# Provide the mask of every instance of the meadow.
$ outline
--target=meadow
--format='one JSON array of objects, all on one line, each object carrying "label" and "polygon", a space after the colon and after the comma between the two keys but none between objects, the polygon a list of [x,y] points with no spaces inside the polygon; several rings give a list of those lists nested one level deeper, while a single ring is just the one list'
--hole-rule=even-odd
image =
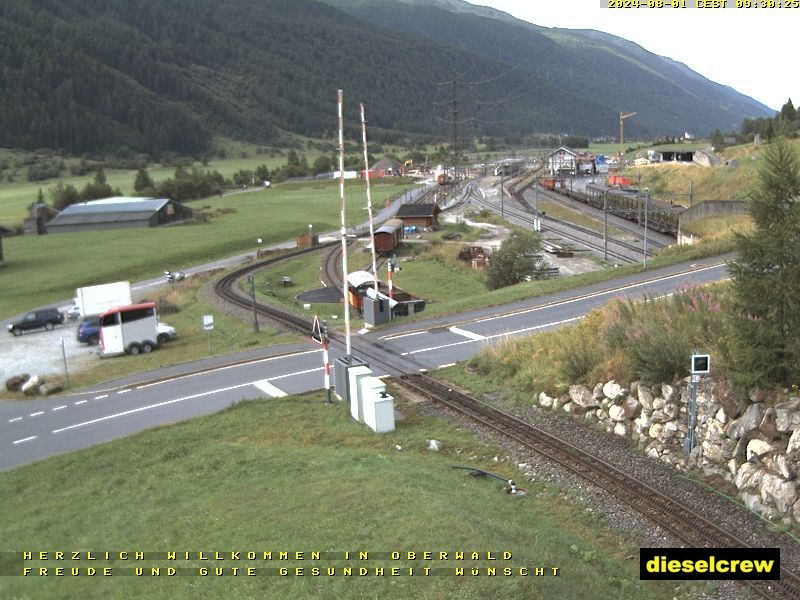
[{"label": "meadow", "polygon": [[[241,253],[255,253],[259,247],[284,242],[307,232],[310,224],[315,232],[336,231],[339,227],[339,203],[337,182],[288,183],[272,188],[201,200],[190,204],[194,211],[206,211],[210,216],[209,221],[146,229],[125,229],[40,236],[15,236],[4,239],[5,264],[0,271],[0,319],[27,309],[73,297],[75,288],[121,280],[141,280],[156,277],[166,270],[176,270]],[[373,203],[382,203],[399,195],[413,183],[393,179],[372,186]],[[349,185],[347,204],[354,219],[363,206],[363,186]]]},{"label": "meadow", "polygon": [[[504,478],[521,478],[517,466],[496,448],[438,418],[419,415],[406,403],[397,404],[404,417],[394,432],[378,435],[352,421],[343,404],[324,405],[322,394],[244,402],[221,413],[143,432],[128,438],[62,455],[0,474],[0,492],[5,500],[2,551],[106,551],[145,552],[145,560],[61,564],[5,560],[2,569],[15,574],[24,567],[112,567],[112,577],[0,577],[0,595],[7,598],[255,598],[382,598],[426,600],[456,597],[471,600],[486,598],[583,598],[672,599],[676,586],[638,581],[637,545],[622,539],[572,494],[551,483],[525,482],[526,496],[514,497],[504,493],[502,480],[472,477],[452,464],[484,468]],[[123,576],[139,566],[148,574],[153,566],[179,568],[180,577]],[[448,552],[448,560],[392,559],[390,552]],[[256,577],[213,576],[215,567],[255,567]],[[242,560],[200,561],[197,552],[242,552]],[[292,552],[287,560],[246,560],[247,551]],[[486,575],[486,568],[512,566],[516,576]],[[344,576],[343,567],[368,567],[370,576]],[[483,553],[478,560],[453,561],[455,551]],[[166,561],[167,551],[192,552],[191,560]],[[482,569],[482,576],[455,576],[456,567]],[[544,576],[520,576],[519,568],[545,568]],[[485,553],[512,552],[509,560],[488,561]],[[312,576],[313,567],[336,568],[336,575]],[[344,551],[369,553],[367,560],[345,559]],[[427,450],[429,438],[441,441],[441,452]],[[290,568],[292,577],[271,576],[278,567]],[[211,568],[211,577],[197,576],[200,567]],[[305,552],[304,560],[294,560],[295,551]],[[401,570],[399,576],[390,576],[392,566]],[[437,569],[425,578],[423,567]],[[294,575],[294,568],[304,568],[303,576]],[[325,558],[311,559],[315,550]]]}]

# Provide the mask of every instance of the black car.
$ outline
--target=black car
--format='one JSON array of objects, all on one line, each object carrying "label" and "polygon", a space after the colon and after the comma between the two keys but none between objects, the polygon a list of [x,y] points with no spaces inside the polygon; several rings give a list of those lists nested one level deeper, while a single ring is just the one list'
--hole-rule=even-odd
[{"label": "black car", "polygon": [[8,325],[9,332],[16,336],[21,335],[23,331],[43,328],[47,330],[52,330],[56,325],[64,322],[64,315],[56,308],[48,308],[30,312],[21,320]]}]

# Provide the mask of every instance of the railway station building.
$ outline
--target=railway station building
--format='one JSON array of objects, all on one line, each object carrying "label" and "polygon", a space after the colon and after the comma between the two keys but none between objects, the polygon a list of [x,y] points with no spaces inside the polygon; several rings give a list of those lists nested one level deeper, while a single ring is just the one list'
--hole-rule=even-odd
[{"label": "railway station building", "polygon": [[408,227],[415,226],[421,228],[438,228],[438,215],[442,210],[435,204],[403,204],[398,210],[396,214],[396,218],[401,219],[404,227]]}]

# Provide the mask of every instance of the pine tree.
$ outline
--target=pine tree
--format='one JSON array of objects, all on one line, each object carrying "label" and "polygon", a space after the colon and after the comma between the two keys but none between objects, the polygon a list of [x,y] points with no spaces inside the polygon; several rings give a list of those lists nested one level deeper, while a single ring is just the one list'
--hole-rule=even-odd
[{"label": "pine tree", "polygon": [[144,167],[140,167],[137,172],[134,184],[134,189],[137,193],[141,193],[150,190],[154,187],[153,181],[149,175],[148,171]]},{"label": "pine tree", "polygon": [[757,183],[750,197],[749,211],[756,229],[749,235],[738,234],[736,238],[737,258],[728,266],[733,280],[734,300],[731,307],[736,354],[733,358],[734,368],[733,379],[742,386],[800,383],[800,158],[784,138],[779,138],[765,149]]}]

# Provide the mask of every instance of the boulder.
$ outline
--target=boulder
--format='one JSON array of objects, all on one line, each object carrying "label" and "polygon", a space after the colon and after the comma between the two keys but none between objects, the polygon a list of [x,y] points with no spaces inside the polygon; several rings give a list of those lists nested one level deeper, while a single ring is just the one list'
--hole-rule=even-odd
[{"label": "boulder", "polygon": [[714,419],[723,425],[727,423],[727,416],[725,412],[724,408],[720,408],[715,415]]},{"label": "boulder", "polygon": [[640,416],[634,420],[634,424],[635,428],[641,431],[648,430],[652,423],[651,422],[648,413],[642,412]]},{"label": "boulder", "polygon": [[616,435],[623,437],[625,436],[627,432],[627,428],[624,422],[619,422],[615,424],[613,432]]},{"label": "boulder", "polygon": [[541,392],[539,396],[539,405],[546,408],[552,407],[554,400],[552,397],[548,396],[545,392]]},{"label": "boulder", "polygon": [[649,437],[656,439],[660,437],[664,427],[663,423],[653,423],[650,427],[648,431]]},{"label": "boulder", "polygon": [[671,420],[676,418],[679,413],[679,408],[677,404],[670,402],[665,404],[663,410],[664,414]]},{"label": "boulder", "polygon": [[569,400],[568,397],[562,395],[553,399],[553,403],[552,406],[553,410],[557,410],[564,406]]},{"label": "boulder", "polygon": [[735,439],[739,439],[744,435],[749,432],[756,430],[760,424],[765,412],[763,405],[759,404],[751,404],[742,416],[737,419],[731,421],[726,428],[726,433],[729,438]]},{"label": "boulder", "polygon": [[753,463],[745,462],[739,468],[735,476],[734,483],[739,490],[740,490],[750,487],[756,488],[760,490],[761,482],[765,472],[759,467]]},{"label": "boulder", "polygon": [[35,395],[39,394],[39,388],[41,384],[40,378],[38,375],[34,375],[23,384],[20,389],[26,395]]},{"label": "boulder", "polygon": [[746,458],[749,462],[753,457],[757,458],[768,454],[774,452],[776,448],[768,442],[757,438],[750,441],[747,445],[746,454]]},{"label": "boulder", "polygon": [[765,473],[762,479],[761,486],[761,498],[763,502],[771,504],[782,514],[787,513],[792,506],[797,500],[797,492],[794,484],[770,473]]},{"label": "boulder", "polygon": [[40,392],[44,395],[51,395],[59,393],[63,391],[63,385],[57,382],[50,383],[46,383],[40,387]]},{"label": "boulder", "polygon": [[792,411],[800,411],[800,398],[793,397],[788,400],[775,404],[775,409],[784,409]]},{"label": "boulder", "polygon": [[594,399],[601,402],[604,398],[603,391],[603,384],[599,383],[594,386],[592,394]]},{"label": "boulder", "polygon": [[661,385],[661,396],[665,401],[669,402],[673,402],[677,400],[677,396],[680,391],[678,387],[670,384],[665,383]]},{"label": "boulder", "polygon": [[6,380],[5,384],[7,391],[12,392],[20,391],[22,386],[26,382],[30,379],[30,374],[22,374],[20,375],[13,376]]},{"label": "boulder", "polygon": [[[775,413],[775,427],[778,432],[786,432],[793,431],[800,428],[800,409],[777,405],[774,407]],[[789,403],[780,403],[784,405]]]},{"label": "boulder", "polygon": [[776,424],[776,410],[770,406],[765,412],[758,429],[768,440],[776,440],[782,437],[781,432],[778,431]]},{"label": "boulder", "polygon": [[800,450],[800,429],[796,429],[792,434],[790,438],[786,449],[786,453],[788,454],[795,451]]},{"label": "boulder", "polygon": [[655,398],[654,398],[652,402],[652,409],[655,410],[662,410],[666,404],[667,401],[662,397],[660,396]]},{"label": "boulder", "polygon": [[647,410],[652,410],[654,397],[651,391],[643,385],[639,385],[637,389],[637,397],[640,404]]},{"label": "boulder", "polygon": [[573,403],[583,408],[587,408],[599,406],[599,400],[595,399],[591,391],[585,385],[571,385],[568,394]]},{"label": "boulder", "polygon": [[434,451],[439,451],[441,448],[441,442],[437,440],[433,439],[429,439],[431,440],[428,440],[428,449]]},{"label": "boulder", "polygon": [[604,396],[608,398],[613,401],[619,398],[628,392],[619,384],[615,380],[611,380],[604,385],[602,389]]},{"label": "boulder", "polygon": [[653,423],[665,423],[672,419],[662,410],[656,410],[651,414],[650,418]]},{"label": "boulder", "polygon": [[780,515],[778,511],[773,507],[762,502],[761,496],[757,494],[743,493],[739,495],[750,510],[755,512],[767,519],[772,519]]},{"label": "boulder", "polygon": [[642,410],[642,406],[636,398],[632,397],[628,397],[622,404],[621,406],[624,411],[625,417],[627,419],[634,419],[638,417]]},{"label": "boulder", "polygon": [[774,465],[775,470],[783,479],[792,480],[796,478],[800,461],[800,453],[794,452],[789,455],[779,454],[775,456]]},{"label": "boulder", "polygon": [[608,413],[610,419],[616,422],[620,422],[625,420],[626,418],[624,409],[621,406],[613,405],[609,407]]}]

